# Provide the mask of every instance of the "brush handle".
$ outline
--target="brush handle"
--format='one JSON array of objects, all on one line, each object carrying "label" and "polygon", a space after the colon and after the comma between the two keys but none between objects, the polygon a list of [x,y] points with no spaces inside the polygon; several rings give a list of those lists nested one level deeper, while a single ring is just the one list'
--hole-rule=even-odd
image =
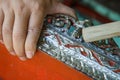
[{"label": "brush handle", "polygon": [[91,42],[105,39],[110,38],[117,36],[120,36],[120,21],[116,21],[118,22],[114,22],[101,25],[95,26],[93,27],[83,28],[82,33],[83,38],[85,42]]}]

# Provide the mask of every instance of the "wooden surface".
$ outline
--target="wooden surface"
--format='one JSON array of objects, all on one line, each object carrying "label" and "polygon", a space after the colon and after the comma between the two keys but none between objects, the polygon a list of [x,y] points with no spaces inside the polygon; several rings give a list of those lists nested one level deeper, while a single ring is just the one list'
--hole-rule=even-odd
[{"label": "wooden surface", "polygon": [[0,44],[0,80],[92,80],[91,78],[82,73],[77,71],[61,62],[51,57],[45,53],[41,51],[37,52],[35,56],[32,60],[28,60],[24,62],[20,61],[16,56],[11,56],[7,51],[4,46]]},{"label": "wooden surface", "polygon": [[101,40],[114,37],[116,36],[120,36],[120,21],[116,21],[118,22],[114,22],[101,25],[91,27],[85,28],[84,28],[82,32],[83,36],[83,39],[86,41],[84,42],[89,42]]}]

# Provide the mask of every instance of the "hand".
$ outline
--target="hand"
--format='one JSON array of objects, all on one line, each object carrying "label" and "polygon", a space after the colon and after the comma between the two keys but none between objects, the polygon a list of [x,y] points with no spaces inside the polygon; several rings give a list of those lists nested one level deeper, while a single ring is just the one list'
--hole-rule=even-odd
[{"label": "hand", "polygon": [[75,16],[74,15],[74,11],[71,9],[58,2],[55,0],[0,0],[0,42],[3,42],[7,49],[12,55],[16,55],[22,60],[31,59],[34,55],[36,51],[36,47],[37,43],[39,37],[43,22],[44,18],[47,14],[62,13],[64,13]]}]

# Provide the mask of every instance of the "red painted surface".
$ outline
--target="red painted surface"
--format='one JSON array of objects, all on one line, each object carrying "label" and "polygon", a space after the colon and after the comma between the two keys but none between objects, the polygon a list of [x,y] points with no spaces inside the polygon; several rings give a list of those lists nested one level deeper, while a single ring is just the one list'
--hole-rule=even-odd
[{"label": "red painted surface", "polygon": [[41,51],[37,52],[33,59],[29,60],[23,62],[19,60],[16,56],[11,56],[7,51],[4,46],[0,44],[0,80],[93,80],[87,76],[86,75],[82,73],[77,71],[61,62],[51,57],[45,53]]}]

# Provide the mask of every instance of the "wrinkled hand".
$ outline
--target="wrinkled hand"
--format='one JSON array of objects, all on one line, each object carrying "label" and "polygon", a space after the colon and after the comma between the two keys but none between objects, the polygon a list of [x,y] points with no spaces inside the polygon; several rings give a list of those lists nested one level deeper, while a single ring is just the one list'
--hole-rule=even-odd
[{"label": "wrinkled hand", "polygon": [[[33,57],[36,50],[36,47],[37,43],[40,33],[42,26],[43,21],[45,16],[48,14],[58,13],[63,12],[68,13],[72,15],[73,15],[73,11],[71,10],[67,7],[63,5],[55,0],[0,0],[0,42],[3,42],[7,49],[12,55],[16,55],[22,60],[31,59]],[[67,12],[66,10],[67,8]]]}]

